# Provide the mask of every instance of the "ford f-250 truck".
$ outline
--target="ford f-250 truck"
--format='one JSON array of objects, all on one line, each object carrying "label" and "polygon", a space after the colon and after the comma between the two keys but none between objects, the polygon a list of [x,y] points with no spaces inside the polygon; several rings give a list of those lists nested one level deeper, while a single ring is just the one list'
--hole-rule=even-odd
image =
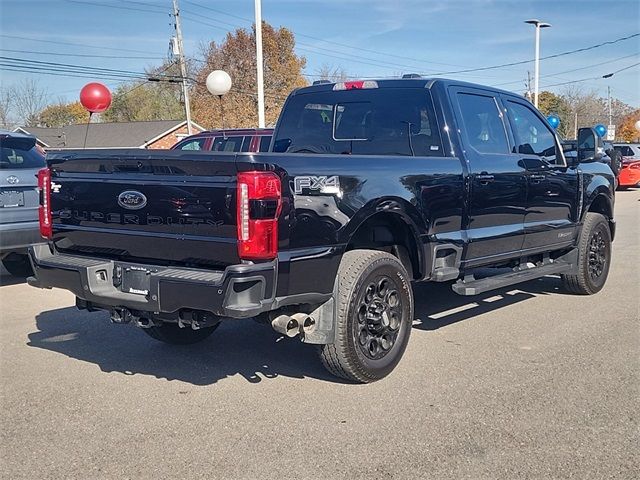
[{"label": "ford f-250 truck", "polygon": [[[222,320],[255,317],[269,322],[279,332],[319,346],[321,360],[330,372],[355,382],[372,382],[389,374],[403,355],[412,327],[414,304],[412,281],[451,282],[456,294],[472,295],[546,275],[560,274],[569,292],[593,295],[603,287],[609,270],[614,232],[614,177],[608,166],[598,162],[598,139],[592,130],[581,130],[576,157],[566,160],[556,135],[539,112],[526,100],[506,91],[449,80],[413,78],[314,85],[294,91],[285,103],[268,153],[242,154],[179,151],[83,150],[50,153],[39,178],[42,191],[41,230],[50,243],[32,248],[30,253],[35,273],[28,281],[38,287],[61,287],[75,293],[79,309],[110,311],[113,323],[135,323],[153,338],[170,343],[190,344],[208,337]],[[479,267],[497,272],[490,277],[475,274]]]}]

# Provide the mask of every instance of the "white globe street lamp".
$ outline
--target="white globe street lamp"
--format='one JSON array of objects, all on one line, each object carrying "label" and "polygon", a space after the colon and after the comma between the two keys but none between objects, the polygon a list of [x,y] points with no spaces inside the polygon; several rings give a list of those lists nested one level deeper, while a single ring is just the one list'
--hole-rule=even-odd
[{"label": "white globe street lamp", "polygon": [[208,75],[206,79],[206,86],[209,92],[213,95],[215,95],[220,97],[226,94],[230,91],[232,84],[232,80],[228,73],[222,70],[215,70]]},{"label": "white globe street lamp", "polygon": [[534,104],[536,108],[538,107],[539,85],[539,74],[540,52],[540,28],[546,28],[551,27],[551,24],[543,22],[537,19],[532,19],[524,22],[528,24],[534,25],[535,29],[535,58],[534,89]]},{"label": "white globe street lamp", "polygon": [[206,86],[208,91],[219,98],[221,111],[222,128],[223,132],[223,138],[226,138],[226,134],[224,131],[225,127],[224,122],[224,111],[222,97],[230,91],[232,84],[232,80],[228,73],[222,70],[214,70],[206,77]]}]

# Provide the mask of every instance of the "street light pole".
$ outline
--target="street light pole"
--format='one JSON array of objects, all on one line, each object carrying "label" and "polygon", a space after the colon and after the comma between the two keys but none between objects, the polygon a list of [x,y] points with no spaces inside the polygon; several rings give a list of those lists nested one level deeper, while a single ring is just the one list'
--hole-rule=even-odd
[{"label": "street light pole", "polygon": [[540,48],[540,29],[543,28],[551,27],[551,24],[543,22],[539,20],[535,19],[531,19],[524,22],[535,26],[535,57],[534,80],[534,104],[536,108],[538,107],[539,87],[539,76]]},{"label": "street light pole", "polygon": [[260,129],[265,127],[264,89],[263,68],[262,35],[261,3],[261,0],[255,0],[255,17],[256,39],[256,53],[257,75],[258,112],[258,125]]}]

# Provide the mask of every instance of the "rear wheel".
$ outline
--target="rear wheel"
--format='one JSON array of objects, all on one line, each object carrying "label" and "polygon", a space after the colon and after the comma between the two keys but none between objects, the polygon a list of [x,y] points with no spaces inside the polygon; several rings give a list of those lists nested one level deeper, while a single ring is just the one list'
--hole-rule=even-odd
[{"label": "rear wheel", "polygon": [[353,250],[344,255],[338,272],[335,299],[337,303],[336,339],[334,344],[320,346],[320,356],[324,365],[332,374],[355,382],[368,383],[381,379],[390,373],[399,362],[407,346],[411,330],[413,317],[413,295],[408,275],[404,267],[396,257],[384,252],[368,250]]},{"label": "rear wheel", "polygon": [[24,277],[33,276],[33,271],[29,259],[28,255],[24,254],[12,253],[2,259],[2,263],[6,270],[12,275],[18,277]]},{"label": "rear wheel", "polygon": [[586,215],[579,240],[577,274],[573,275],[561,275],[565,286],[572,293],[587,295],[595,294],[603,288],[607,278],[611,262],[611,235],[607,219],[601,214],[590,212]]},{"label": "rear wheel", "polygon": [[194,330],[189,325],[181,329],[177,323],[164,323],[160,326],[156,326],[142,329],[149,336],[159,341],[170,344],[179,345],[185,345],[197,343],[206,339],[213,333],[220,324],[220,322],[215,325]]}]

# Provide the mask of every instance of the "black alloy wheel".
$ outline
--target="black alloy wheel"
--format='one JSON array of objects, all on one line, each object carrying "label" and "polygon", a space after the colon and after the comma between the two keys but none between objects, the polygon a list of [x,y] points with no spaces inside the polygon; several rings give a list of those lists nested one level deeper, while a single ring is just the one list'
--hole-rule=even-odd
[{"label": "black alloy wheel", "polygon": [[397,339],[403,314],[402,310],[403,306],[398,290],[398,286],[393,279],[386,275],[380,275],[375,277],[361,293],[359,297],[359,307],[357,311],[357,322],[353,322],[355,342],[365,356],[373,360],[379,360],[389,353]]},{"label": "black alloy wheel", "polygon": [[320,346],[320,356],[323,364],[332,374],[354,382],[369,383],[385,377],[396,367],[405,351],[412,328],[413,314],[413,293],[408,272],[398,258],[386,252],[371,250],[353,250],[344,253],[338,272],[334,289],[334,300],[336,304],[336,334],[334,343]]},{"label": "black alloy wheel", "polygon": [[609,271],[612,257],[611,242],[611,232],[607,218],[600,213],[588,212],[583,223],[578,243],[578,253],[574,273],[561,275],[567,290],[573,293],[585,295],[591,295],[597,293],[604,287]]}]

